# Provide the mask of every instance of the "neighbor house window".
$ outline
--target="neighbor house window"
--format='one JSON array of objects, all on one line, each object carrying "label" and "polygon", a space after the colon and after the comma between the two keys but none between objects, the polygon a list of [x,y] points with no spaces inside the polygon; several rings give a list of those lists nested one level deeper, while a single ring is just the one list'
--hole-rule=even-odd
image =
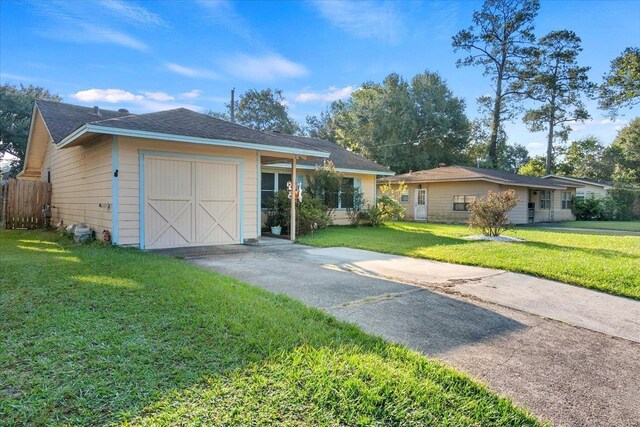
[{"label": "neighbor house window", "polygon": [[540,205],[540,209],[550,209],[551,205],[551,199],[550,194],[552,193],[548,190],[544,190],[546,191],[540,191],[539,194]]},{"label": "neighbor house window", "polygon": [[409,193],[407,192],[405,192],[401,194],[400,201],[403,202],[409,202]]},{"label": "neighbor house window", "polygon": [[285,173],[263,172],[261,175],[261,207],[265,209],[267,200],[274,197],[276,192],[283,190],[287,190],[287,184],[291,179],[291,173]]},{"label": "neighbor house window", "polygon": [[469,204],[477,198],[473,195],[455,195],[453,201],[453,211],[469,211]]},{"label": "neighbor house window", "polygon": [[572,196],[570,192],[562,192],[562,209],[571,209],[572,207]]},{"label": "neighbor house window", "polygon": [[584,193],[576,193],[575,198],[577,200],[584,200],[585,198]]}]

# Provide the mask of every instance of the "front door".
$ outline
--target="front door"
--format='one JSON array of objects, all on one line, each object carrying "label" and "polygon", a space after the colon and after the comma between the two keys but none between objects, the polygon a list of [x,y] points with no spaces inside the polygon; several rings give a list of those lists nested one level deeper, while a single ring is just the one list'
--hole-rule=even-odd
[{"label": "front door", "polygon": [[426,189],[416,189],[414,208],[414,220],[426,220],[427,216],[427,198]]}]

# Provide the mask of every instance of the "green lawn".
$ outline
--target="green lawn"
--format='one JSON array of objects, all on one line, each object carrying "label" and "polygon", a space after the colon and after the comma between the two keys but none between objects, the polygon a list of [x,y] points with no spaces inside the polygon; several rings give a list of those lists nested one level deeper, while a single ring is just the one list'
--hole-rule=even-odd
[{"label": "green lawn", "polygon": [[0,415],[3,425],[285,425],[379,425],[512,426],[539,425],[536,419],[458,372],[403,347],[383,341],[298,302],[176,260],[132,250],[93,245],[78,246],[49,233],[4,230],[0,232]]},{"label": "green lawn", "polygon": [[570,221],[566,222],[557,223],[561,226],[577,228],[594,229],[612,230],[627,231],[640,232],[640,221]]},{"label": "green lawn", "polygon": [[634,298],[640,299],[640,236],[607,235],[584,232],[572,232],[560,230],[527,228],[508,231],[504,234],[526,240],[526,243],[514,243],[465,240],[461,237],[479,233],[464,225],[448,225],[424,223],[396,222],[377,228],[363,227],[359,228],[333,227],[320,231],[314,236],[299,238],[300,243],[322,247],[342,246],[456,263],[496,268],[536,275]]}]

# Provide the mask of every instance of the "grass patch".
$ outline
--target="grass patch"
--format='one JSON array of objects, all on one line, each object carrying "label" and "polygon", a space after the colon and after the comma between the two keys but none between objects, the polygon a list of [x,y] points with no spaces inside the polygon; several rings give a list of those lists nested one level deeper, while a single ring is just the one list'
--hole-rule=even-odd
[{"label": "grass patch", "polygon": [[337,247],[341,246],[455,263],[502,269],[530,274],[633,298],[640,299],[640,236],[609,235],[548,229],[518,228],[503,234],[524,239],[524,243],[493,242],[487,241],[469,241],[461,238],[474,233],[467,226],[404,222],[396,222],[377,228],[364,228],[334,227],[319,231],[316,235],[299,238],[300,243],[321,247]]},{"label": "grass patch", "polygon": [[0,416],[3,425],[308,425],[439,425],[538,426],[537,419],[458,372],[399,345],[392,345],[298,302],[176,260],[138,251],[94,245],[78,246],[47,233],[2,230],[0,234],[0,340]]},{"label": "grass patch", "polygon": [[595,229],[625,231],[640,232],[640,221],[570,221],[558,223],[558,225],[565,227],[591,229]]}]

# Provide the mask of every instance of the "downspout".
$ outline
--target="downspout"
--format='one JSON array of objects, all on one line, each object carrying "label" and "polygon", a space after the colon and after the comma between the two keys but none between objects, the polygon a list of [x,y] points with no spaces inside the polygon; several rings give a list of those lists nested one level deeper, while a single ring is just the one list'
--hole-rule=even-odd
[{"label": "downspout", "polygon": [[257,151],[257,236],[260,237],[262,228],[262,209],[261,207],[262,201],[261,192],[262,194],[261,185],[261,156],[260,151]]},{"label": "downspout", "polygon": [[291,241],[295,241],[296,235],[296,196],[295,198],[296,180],[297,156],[292,157],[292,164],[291,183],[292,187],[291,194],[291,214],[289,232]]},{"label": "downspout", "polygon": [[118,177],[119,173],[118,168],[118,138],[115,134],[112,138],[112,210],[112,242],[115,246],[119,244],[119,186]]}]

